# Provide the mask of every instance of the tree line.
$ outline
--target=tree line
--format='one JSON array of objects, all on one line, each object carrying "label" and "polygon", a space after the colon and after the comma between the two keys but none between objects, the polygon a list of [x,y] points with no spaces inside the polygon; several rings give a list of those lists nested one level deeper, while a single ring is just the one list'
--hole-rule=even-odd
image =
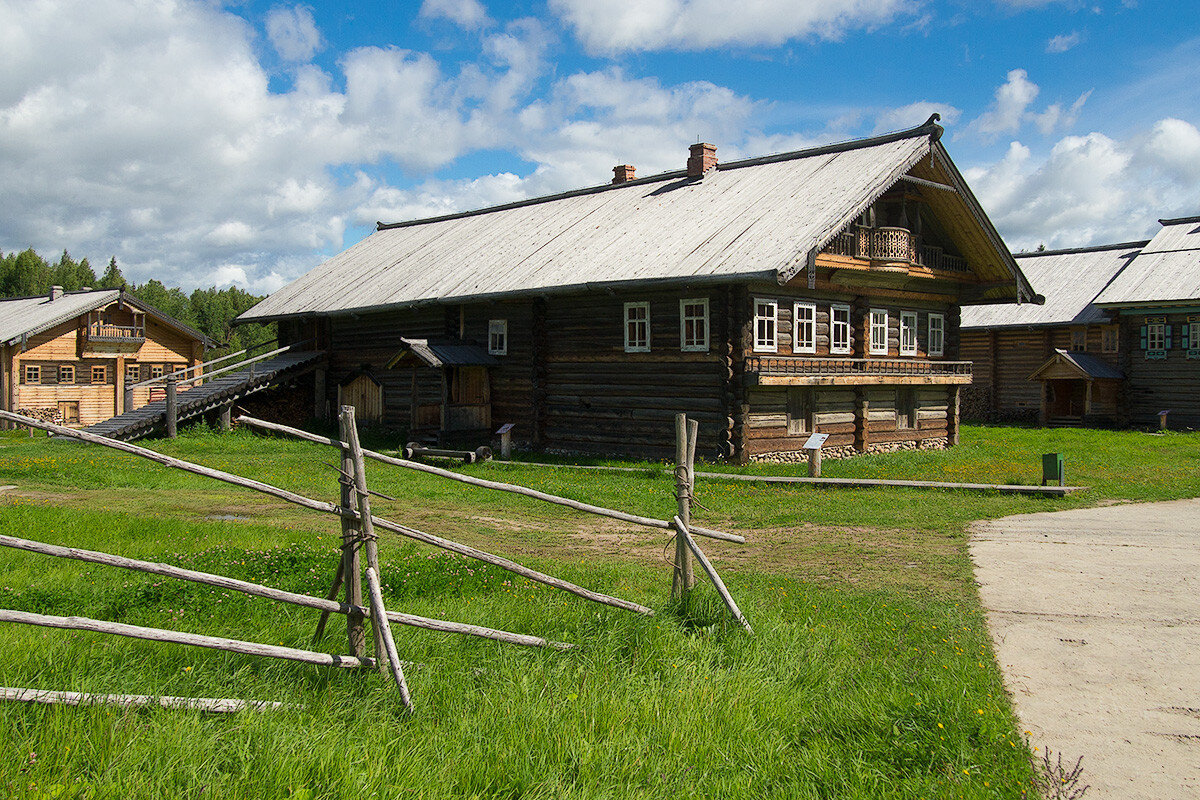
[{"label": "tree line", "polygon": [[197,289],[188,294],[176,287],[168,287],[154,278],[137,286],[126,281],[114,256],[99,278],[86,257],[76,262],[65,249],[56,262],[51,263],[30,249],[18,253],[0,254],[0,298],[23,297],[48,294],[52,286],[61,286],[68,292],[83,289],[124,289],[137,298],[179,321],[199,330],[213,341],[217,349],[208,353],[210,358],[276,339],[275,325],[250,324],[233,327],[231,320],[263,299],[236,287]]}]

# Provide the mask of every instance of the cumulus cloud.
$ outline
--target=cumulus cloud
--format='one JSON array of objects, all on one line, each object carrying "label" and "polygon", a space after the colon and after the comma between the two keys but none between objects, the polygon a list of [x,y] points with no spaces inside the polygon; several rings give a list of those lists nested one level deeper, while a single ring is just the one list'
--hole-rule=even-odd
[{"label": "cumulus cloud", "polygon": [[322,44],[322,38],[316,26],[311,9],[301,6],[290,8],[274,8],[267,14],[266,27],[269,39],[276,51],[286,62],[305,62],[311,60]]},{"label": "cumulus cloud", "polygon": [[996,89],[993,103],[988,110],[969,123],[967,130],[987,141],[993,141],[998,135],[1015,133],[1026,123],[1033,122],[1043,134],[1049,134],[1058,129],[1068,127],[1075,122],[1081,109],[1091,94],[1090,90],[1084,93],[1065,109],[1059,103],[1051,104],[1039,113],[1030,108],[1040,91],[1039,87],[1029,79],[1025,69],[1014,69],[1007,73],[1006,82]]},{"label": "cumulus cloud", "polygon": [[1081,40],[1081,35],[1077,32],[1073,32],[1069,34],[1063,34],[1057,35],[1048,40],[1045,49],[1046,53],[1055,54],[1064,53],[1077,45]]},{"label": "cumulus cloud", "polygon": [[840,39],[851,30],[877,27],[916,10],[918,3],[913,0],[759,0],[753,3],[717,3],[710,0],[550,0],[550,7],[591,52],[674,50],[699,50],[734,45],[777,45],[796,38]]},{"label": "cumulus cloud", "polygon": [[487,26],[491,21],[483,5],[477,0],[424,0],[419,11],[419,17],[423,19],[445,19],[467,30],[474,30]]},{"label": "cumulus cloud", "polygon": [[1011,143],[1004,157],[994,164],[967,169],[964,175],[1012,249],[1031,249],[1042,243],[1051,247],[1083,246],[1138,238],[1152,232],[1156,218],[1193,213],[1198,204],[1196,182],[1200,175],[1200,132],[1191,124],[1174,118],[1157,121],[1153,128],[1120,141],[1095,132],[1082,136],[1067,136],[1058,141],[1044,158],[1035,158],[1030,148],[1018,142]]}]

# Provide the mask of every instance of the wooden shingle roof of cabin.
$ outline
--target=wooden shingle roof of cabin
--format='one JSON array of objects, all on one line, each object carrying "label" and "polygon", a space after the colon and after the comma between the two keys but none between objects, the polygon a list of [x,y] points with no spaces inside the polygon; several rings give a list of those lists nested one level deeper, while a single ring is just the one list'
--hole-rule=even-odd
[{"label": "wooden shingle roof of cabin", "polygon": [[1162,227],[1127,268],[1120,273],[1096,299],[1096,303],[1102,305],[1148,305],[1166,303],[1185,303],[1196,304],[1200,299],[1200,216],[1159,220]]},{"label": "wooden shingle roof of cabin", "polygon": [[289,284],[241,315],[239,321],[265,321],[297,316],[329,316],[370,309],[402,308],[427,303],[494,299],[630,285],[727,283],[733,280],[787,281],[805,267],[807,261],[905,175],[942,186],[928,191],[928,202],[987,289],[982,303],[1039,300],[944,149],[935,115],[925,125],[901,132],[829,146],[721,164],[694,178],[683,170],[452,215],[388,225]]},{"label": "wooden shingle roof of cabin", "polygon": [[1095,305],[1096,298],[1139,254],[1149,241],[1137,241],[1106,245],[1015,254],[1015,259],[1034,288],[1047,299],[1043,305],[1015,304],[963,307],[960,326],[965,330],[1011,327],[1030,327],[1096,323],[1105,320],[1105,312]]},{"label": "wooden shingle roof of cabin", "polygon": [[74,319],[83,314],[103,308],[119,300],[202,342],[211,347],[213,343],[202,333],[119,289],[103,289],[66,292],[51,300],[50,295],[4,299],[0,299],[0,344],[16,344],[24,337],[32,336]]}]

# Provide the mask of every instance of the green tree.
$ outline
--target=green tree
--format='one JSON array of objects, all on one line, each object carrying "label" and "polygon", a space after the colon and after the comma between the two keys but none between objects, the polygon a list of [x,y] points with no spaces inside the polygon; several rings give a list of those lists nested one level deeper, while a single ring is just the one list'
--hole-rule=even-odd
[{"label": "green tree", "polygon": [[99,288],[110,289],[123,289],[128,287],[128,284],[117,264],[115,256],[113,256],[104,274],[99,281]]}]

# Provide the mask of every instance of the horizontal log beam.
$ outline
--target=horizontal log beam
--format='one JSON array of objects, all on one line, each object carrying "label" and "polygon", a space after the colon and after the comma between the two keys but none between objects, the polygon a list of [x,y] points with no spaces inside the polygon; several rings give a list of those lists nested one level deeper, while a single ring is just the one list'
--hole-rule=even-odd
[{"label": "horizontal log beam", "polygon": [[[357,511],[316,500],[265,483],[167,456],[142,447],[0,410],[0,418],[31,427],[49,431],[57,435],[86,441],[130,453],[167,466],[254,490],[309,509],[354,519],[360,518]],[[653,610],[638,604],[601,594],[523,566],[508,559],[377,517],[372,517],[374,527],[382,528],[418,541],[488,563],[527,578],[599,603],[647,615],[653,615]]]},{"label": "horizontal log beam", "polygon": [[374,659],[330,654],[204,635],[159,629],[98,620],[82,617],[62,617],[0,608],[0,621],[54,628],[102,633],[158,642],[195,646],[248,655],[276,658],[314,665],[347,668],[374,667]]},{"label": "horizontal log beam", "polygon": [[274,701],[258,701],[230,698],[208,698],[115,694],[98,694],[11,687],[0,687],[0,701],[26,702],[53,705],[83,706],[92,705],[108,705],[123,708],[141,708],[154,706],[171,709],[193,710],[220,713],[233,713],[245,710],[279,710],[295,708],[295,705]]},{"label": "horizontal log beam", "polygon": [[[213,574],[171,566],[163,563],[142,561],[99,552],[38,542],[0,534],[0,546],[56,557],[64,558],[137,571],[213,586],[250,595],[333,613],[347,614],[353,611],[369,617],[369,609],[332,600],[290,592]],[[543,638],[398,612],[387,611],[389,621],[414,627],[441,632],[471,635],[518,645],[570,649],[574,645],[549,641]]]},{"label": "horizontal log beam", "polygon": [[[517,485],[477,478],[432,466],[392,457],[368,450],[363,450],[364,455],[380,462],[439,476],[484,488],[514,493],[598,515],[657,529],[672,530],[670,522],[627,513],[573,500]],[[241,415],[237,421],[256,427],[289,435],[319,444],[341,447],[341,442],[287,426]],[[745,537],[700,527],[692,527],[692,533],[710,538],[745,544]]]}]

